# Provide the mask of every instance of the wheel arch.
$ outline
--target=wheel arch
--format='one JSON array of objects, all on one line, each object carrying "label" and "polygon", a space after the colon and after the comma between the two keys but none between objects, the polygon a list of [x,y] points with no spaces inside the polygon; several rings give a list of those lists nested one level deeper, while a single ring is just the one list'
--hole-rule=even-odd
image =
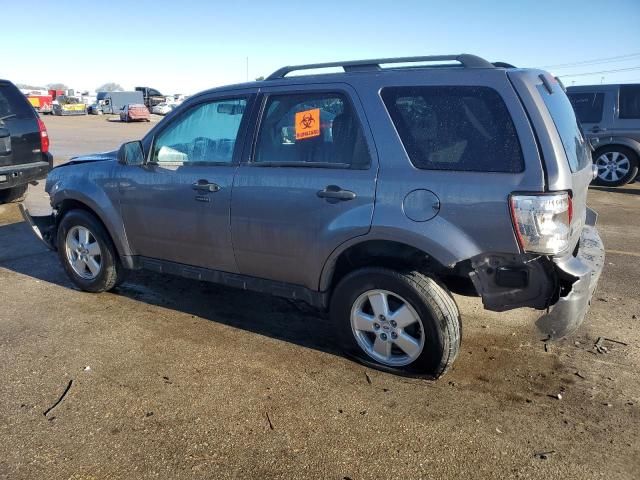
[{"label": "wheel arch", "polygon": [[320,291],[330,291],[346,275],[355,269],[372,266],[385,267],[395,269],[406,267],[410,267],[434,273],[453,272],[454,268],[446,266],[424,249],[406,242],[379,238],[361,238],[360,240],[345,245],[333,252],[332,256],[326,261],[320,279]]},{"label": "wheel arch", "polygon": [[640,157],[640,142],[630,138],[624,137],[615,137],[606,137],[600,138],[598,142],[594,146],[595,150],[593,156],[595,161],[596,154],[601,150],[605,148],[612,147],[620,146],[625,147],[631,150],[635,153],[637,161]]},{"label": "wheel arch", "polygon": [[65,196],[61,198],[55,199],[52,203],[56,212],[56,231],[61,220],[67,212],[77,209],[85,211],[95,216],[105,229],[114,245],[118,254],[122,261],[131,255],[130,249],[127,241],[123,226],[116,223],[112,220],[91,199],[80,196],[73,196],[66,192]]}]

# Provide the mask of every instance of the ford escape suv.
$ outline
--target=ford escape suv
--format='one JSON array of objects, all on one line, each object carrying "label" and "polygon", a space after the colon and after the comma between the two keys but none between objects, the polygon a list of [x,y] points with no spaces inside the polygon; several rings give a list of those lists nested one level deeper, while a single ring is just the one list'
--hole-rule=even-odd
[{"label": "ford escape suv", "polygon": [[[49,173],[46,188],[52,202],[50,215],[34,217],[22,208],[35,233],[57,252],[72,282],[85,291],[102,292],[117,287],[127,269],[147,269],[300,300],[329,310],[336,334],[347,353],[363,362],[388,371],[438,377],[454,362],[460,346],[462,321],[449,288],[465,283],[480,296],[487,310],[502,311],[528,306],[543,312],[537,326],[553,338],[568,334],[582,322],[603,266],[604,249],[595,226],[596,214],[586,206],[587,188],[594,177],[589,152],[566,94],[551,74],[538,70],[507,68],[470,55],[352,61],[282,68],[263,81],[213,89],[190,98],[151,130],[141,141],[128,142],[113,152],[75,158]],[[308,69],[341,68],[344,72],[303,75]]]},{"label": "ford escape suv", "polygon": [[596,184],[616,187],[630,183],[637,177],[640,164],[640,84],[612,85],[568,86],[567,94],[584,129],[584,133],[594,147],[593,161],[598,170]]},{"label": "ford escape suv", "polygon": [[49,140],[46,127],[24,95],[11,82],[0,79],[0,204],[13,201],[23,196],[27,188],[28,182],[45,178],[52,165],[52,158],[49,152]]}]

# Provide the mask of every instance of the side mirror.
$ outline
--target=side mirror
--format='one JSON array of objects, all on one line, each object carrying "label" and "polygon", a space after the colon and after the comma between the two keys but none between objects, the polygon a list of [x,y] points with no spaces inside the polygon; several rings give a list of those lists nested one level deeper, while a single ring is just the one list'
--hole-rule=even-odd
[{"label": "side mirror", "polygon": [[143,165],[145,159],[141,141],[132,141],[123,144],[120,148],[117,156],[118,162],[124,165],[135,166],[139,166]]}]

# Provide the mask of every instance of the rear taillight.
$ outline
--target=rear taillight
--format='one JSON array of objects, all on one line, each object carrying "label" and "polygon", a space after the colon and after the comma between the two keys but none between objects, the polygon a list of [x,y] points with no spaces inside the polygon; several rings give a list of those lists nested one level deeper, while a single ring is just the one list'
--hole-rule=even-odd
[{"label": "rear taillight", "polygon": [[47,130],[45,125],[43,121],[39,118],[38,119],[38,124],[41,142],[41,152],[44,153],[48,153],[49,149],[49,144],[50,144]]},{"label": "rear taillight", "polygon": [[566,192],[550,194],[531,194],[525,195],[515,194],[510,197],[511,214],[517,239],[522,250],[528,253],[551,254],[559,254],[568,248],[570,242],[572,214],[573,214],[571,196]]}]

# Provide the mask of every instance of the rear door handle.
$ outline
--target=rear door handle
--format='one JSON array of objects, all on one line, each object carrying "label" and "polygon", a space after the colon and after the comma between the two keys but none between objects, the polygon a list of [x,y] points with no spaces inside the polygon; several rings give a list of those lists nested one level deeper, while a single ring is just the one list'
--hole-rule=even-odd
[{"label": "rear door handle", "polygon": [[334,185],[329,185],[323,190],[319,190],[316,195],[321,198],[344,201],[356,199],[356,195],[353,191],[345,190],[341,189],[341,187]]},{"label": "rear door handle", "polygon": [[595,133],[606,132],[607,129],[606,128],[602,128],[598,126],[594,126],[593,128],[592,126],[591,132]]},{"label": "rear door handle", "polygon": [[218,184],[207,181],[207,180],[202,179],[192,184],[192,189],[199,191],[212,192],[216,192],[220,190],[220,186]]}]

